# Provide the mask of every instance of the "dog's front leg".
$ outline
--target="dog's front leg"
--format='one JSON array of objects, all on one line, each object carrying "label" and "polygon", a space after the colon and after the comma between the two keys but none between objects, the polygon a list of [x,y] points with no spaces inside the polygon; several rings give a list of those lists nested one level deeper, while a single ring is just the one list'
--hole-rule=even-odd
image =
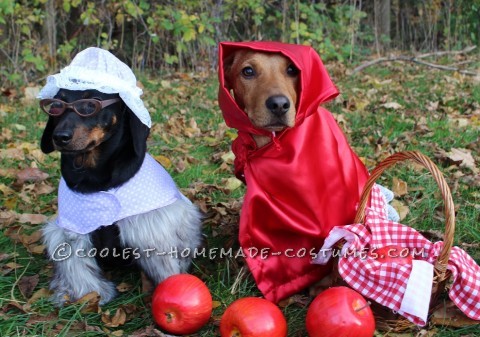
[{"label": "dog's front leg", "polygon": [[197,208],[191,202],[181,199],[172,204],[144,214],[129,217],[118,222],[120,233],[120,238],[123,246],[131,250],[137,263],[152,281],[157,284],[169,276],[180,273],[186,273],[197,247],[201,244],[201,216]]},{"label": "dog's front leg", "polygon": [[114,284],[106,279],[94,256],[93,245],[89,234],[78,234],[60,227],[56,225],[55,220],[46,224],[43,230],[43,237],[50,260],[54,262],[54,275],[49,287],[54,291],[53,300],[56,305],[60,306],[64,305],[67,300],[72,302],[93,291],[97,292],[101,297],[100,304],[107,303],[115,297],[116,293],[116,289]]}]

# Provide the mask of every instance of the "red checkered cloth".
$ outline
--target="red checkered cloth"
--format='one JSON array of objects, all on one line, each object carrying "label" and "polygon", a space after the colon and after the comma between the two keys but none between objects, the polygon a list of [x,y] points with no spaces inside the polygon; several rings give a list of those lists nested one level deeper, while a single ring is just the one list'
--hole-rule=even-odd
[{"label": "red checkered cloth", "polygon": [[[417,325],[425,325],[427,320],[433,276],[433,265],[440,253],[443,242],[432,243],[415,230],[407,226],[387,220],[386,204],[379,188],[374,185],[371,196],[371,207],[366,209],[365,224],[354,224],[346,226],[333,228],[313,263],[323,264],[327,262],[333,254],[337,253],[339,257],[338,269],[341,276],[351,287],[363,295],[399,313]],[[463,250],[453,246],[447,267],[452,273],[453,284],[449,292],[449,297],[465,315],[474,320],[480,320],[480,268],[472,258]],[[411,264],[401,264],[393,262],[383,263],[366,254],[367,250],[383,247],[393,245],[408,249],[415,257]],[[347,241],[340,253],[336,252],[331,248],[341,239]],[[402,251],[395,254],[401,255]]]}]

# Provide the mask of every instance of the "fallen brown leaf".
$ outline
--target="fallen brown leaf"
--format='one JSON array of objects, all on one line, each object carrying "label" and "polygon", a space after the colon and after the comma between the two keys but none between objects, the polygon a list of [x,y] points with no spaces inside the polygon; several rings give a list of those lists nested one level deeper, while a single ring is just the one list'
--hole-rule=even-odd
[{"label": "fallen brown leaf", "polygon": [[11,211],[0,211],[0,227],[5,227],[10,225],[16,221],[17,215],[15,212]]},{"label": "fallen brown leaf", "polygon": [[52,293],[49,289],[43,288],[41,288],[35,292],[28,300],[27,302],[28,304],[32,304],[39,300],[39,299],[51,297]]},{"label": "fallen brown leaf", "polygon": [[31,182],[39,182],[43,181],[49,177],[50,176],[46,173],[37,168],[30,168],[30,167],[22,170],[17,173],[17,178],[19,181],[26,182],[26,181]]},{"label": "fallen brown leaf", "polygon": [[37,254],[40,255],[44,253],[46,246],[44,245],[31,244],[26,247],[29,252],[33,254]]},{"label": "fallen brown leaf", "polygon": [[31,157],[36,161],[40,163],[44,163],[46,155],[39,149],[34,149],[29,152],[29,157]]},{"label": "fallen brown leaf", "polygon": [[293,295],[279,302],[278,305],[282,308],[284,308],[291,305],[296,305],[300,307],[306,307],[310,301],[310,299],[308,296],[300,295]]},{"label": "fallen brown leaf", "polygon": [[176,172],[181,173],[185,171],[187,167],[188,164],[187,163],[184,159],[176,159],[174,167]]},{"label": "fallen brown leaf", "polygon": [[102,313],[101,319],[105,326],[110,328],[114,328],[125,324],[126,320],[126,314],[123,308],[118,308],[115,313],[113,317],[111,316],[109,311]]},{"label": "fallen brown leaf", "polygon": [[80,303],[84,305],[81,310],[82,313],[89,313],[87,312],[95,313],[99,313],[100,311],[99,302],[101,298],[99,294],[97,292],[93,291],[85,295],[81,298],[74,302],[74,304]]},{"label": "fallen brown leaf", "polygon": [[172,164],[171,160],[167,157],[163,155],[158,155],[156,156],[153,157],[165,168],[168,169],[172,166]]},{"label": "fallen brown leaf", "polygon": [[23,190],[19,193],[18,192],[17,196],[20,197],[21,201],[24,204],[31,204],[32,202],[32,200],[29,191],[31,191],[33,188],[34,184],[29,184],[31,185],[24,185],[24,186]]},{"label": "fallen brown leaf", "polygon": [[185,135],[190,138],[197,137],[201,135],[201,131],[197,124],[196,120],[192,117],[189,122],[188,125],[184,130]]},{"label": "fallen brown leaf", "polygon": [[4,207],[10,210],[11,210],[15,209],[18,202],[18,198],[15,196],[13,196],[6,199],[4,199]]},{"label": "fallen brown leaf", "polygon": [[44,195],[49,194],[55,191],[56,188],[53,186],[48,184],[42,183],[38,184],[36,184],[34,190],[33,190],[35,194],[40,195]]},{"label": "fallen brown leaf", "polygon": [[9,301],[5,307],[3,307],[3,310],[9,310],[10,308],[19,310],[20,312],[25,313],[27,312],[24,307],[24,305],[22,305],[19,303],[15,301]]},{"label": "fallen brown leaf", "polygon": [[223,304],[219,301],[214,300],[213,302],[212,300],[212,308],[215,309],[221,306]]},{"label": "fallen brown leaf", "polygon": [[233,164],[235,157],[234,153],[231,151],[229,151],[221,155],[221,158],[223,162],[231,165],[232,164]]},{"label": "fallen brown leaf", "polygon": [[104,332],[99,326],[95,326],[87,324],[87,322],[83,321],[85,322],[82,322],[84,326],[83,326],[81,330],[83,331],[94,332],[100,333],[104,334]]},{"label": "fallen brown leaf", "polygon": [[124,310],[127,315],[127,316],[131,314],[136,312],[140,312],[143,313],[143,308],[144,307],[140,308],[133,304],[123,304],[118,307],[120,307]]},{"label": "fallen brown leaf", "polygon": [[44,223],[48,220],[47,216],[46,216],[42,214],[36,214],[22,213],[24,214],[20,214],[18,218],[18,222],[23,223],[40,224]]},{"label": "fallen brown leaf", "polygon": [[426,106],[428,111],[432,111],[433,112],[437,110],[439,106],[439,101],[434,101],[436,102],[429,101]]},{"label": "fallen brown leaf", "polygon": [[403,106],[396,102],[387,102],[389,103],[385,103],[380,106],[382,106],[388,109],[399,110],[397,109],[402,109],[403,107]]},{"label": "fallen brown leaf", "polygon": [[40,323],[41,324],[45,324],[45,322],[54,322],[58,321],[58,314],[52,312],[46,315],[31,314],[25,324],[27,326],[34,326]]},{"label": "fallen brown leaf", "polygon": [[394,199],[393,201],[392,199],[391,205],[397,212],[399,214],[400,220],[401,221],[406,218],[406,217],[409,213],[410,212],[408,206],[407,206],[400,201],[396,199]]},{"label": "fallen brown leaf", "polygon": [[224,185],[226,190],[230,192],[235,190],[244,184],[244,183],[235,177],[231,177],[229,178],[228,178],[223,181],[222,181]]},{"label": "fallen brown leaf", "polygon": [[42,232],[41,230],[37,230],[30,234],[31,235],[20,234],[19,237],[20,241],[26,246],[30,245],[39,241],[42,237]]},{"label": "fallen brown leaf", "polygon": [[15,242],[20,243],[21,241],[19,236],[20,236],[23,230],[21,226],[19,225],[13,225],[8,227],[7,227],[3,234],[7,237],[8,237]]},{"label": "fallen brown leaf", "polygon": [[24,161],[25,159],[24,151],[22,149],[16,148],[8,148],[6,149],[0,149],[0,158],[3,159],[16,160],[20,161]]},{"label": "fallen brown leaf", "polygon": [[14,178],[16,176],[17,170],[12,168],[0,168],[0,176],[8,178]]},{"label": "fallen brown leaf", "polygon": [[392,190],[395,194],[397,196],[402,196],[407,194],[408,192],[408,184],[404,181],[398,178],[394,177],[392,180]]},{"label": "fallen brown leaf", "polygon": [[117,330],[115,331],[114,331],[110,333],[111,335],[116,337],[120,337],[124,335],[124,331],[122,330]]},{"label": "fallen brown leaf", "polygon": [[[428,330],[422,329],[414,336],[417,337],[431,337],[436,336],[438,332],[437,329],[430,329]],[[395,336],[394,334],[393,336]]]},{"label": "fallen brown leaf", "polygon": [[13,270],[14,269],[18,269],[23,267],[23,265],[21,265],[15,262],[10,262],[6,264],[5,263],[5,267],[9,268]]},{"label": "fallen brown leaf", "polygon": [[1,130],[0,137],[0,141],[2,142],[6,141],[10,141],[12,139],[13,135],[13,133],[11,129],[6,128],[2,128]]},{"label": "fallen brown leaf", "polygon": [[470,151],[466,149],[460,148],[453,148],[448,152],[444,154],[446,157],[448,159],[461,167],[464,167],[469,169],[475,174],[479,173],[479,169],[477,167],[475,163],[475,161]]},{"label": "fallen brown leaf", "polygon": [[37,273],[36,275],[30,276],[24,276],[20,279],[18,283],[18,287],[21,293],[24,297],[25,299],[30,298],[33,293],[33,291],[38,284],[39,280],[39,276]]},{"label": "fallen brown leaf", "polygon": [[0,184],[0,192],[5,196],[11,195],[15,193],[15,191],[11,188],[10,187],[5,185],[6,184]]}]

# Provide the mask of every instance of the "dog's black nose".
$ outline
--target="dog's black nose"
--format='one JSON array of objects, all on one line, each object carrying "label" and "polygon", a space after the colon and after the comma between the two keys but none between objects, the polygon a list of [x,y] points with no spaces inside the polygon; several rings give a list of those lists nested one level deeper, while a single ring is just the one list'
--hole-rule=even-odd
[{"label": "dog's black nose", "polygon": [[275,115],[277,116],[281,116],[283,115],[289,110],[290,106],[290,102],[288,98],[286,96],[282,95],[275,95],[268,98],[265,103],[267,108]]},{"label": "dog's black nose", "polygon": [[60,130],[54,132],[52,137],[55,144],[58,146],[62,147],[68,145],[71,141],[73,137],[73,132],[68,130]]}]

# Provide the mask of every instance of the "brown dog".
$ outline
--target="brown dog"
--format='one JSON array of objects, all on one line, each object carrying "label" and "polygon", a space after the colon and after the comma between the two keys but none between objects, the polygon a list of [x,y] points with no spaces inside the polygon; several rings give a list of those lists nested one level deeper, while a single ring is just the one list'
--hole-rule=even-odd
[{"label": "brown dog", "polygon": [[[272,132],[278,132],[288,127],[293,127],[295,123],[296,107],[298,92],[298,70],[287,57],[280,54],[241,50],[232,55],[225,64],[225,78],[239,107],[245,111],[254,126]],[[261,147],[270,142],[270,138],[265,136],[253,135],[257,146]]]},{"label": "brown dog", "polygon": [[[332,228],[352,223],[355,215],[355,206],[368,175],[366,168],[350,147],[347,140],[330,112],[321,106],[339,94],[317,52],[312,47],[269,41],[250,41],[246,42],[222,42],[219,46],[219,83],[218,102],[227,126],[237,130],[237,137],[232,144],[232,150],[235,155],[234,170],[236,177],[244,181],[247,187],[243,202],[239,227],[239,242],[246,255],[246,261],[259,289],[268,300],[277,302],[319,281],[331,271],[331,266],[312,265],[311,261]],[[257,250],[266,252],[266,256],[258,256],[249,252]],[[288,254],[291,252],[307,252],[303,254]]]}]

